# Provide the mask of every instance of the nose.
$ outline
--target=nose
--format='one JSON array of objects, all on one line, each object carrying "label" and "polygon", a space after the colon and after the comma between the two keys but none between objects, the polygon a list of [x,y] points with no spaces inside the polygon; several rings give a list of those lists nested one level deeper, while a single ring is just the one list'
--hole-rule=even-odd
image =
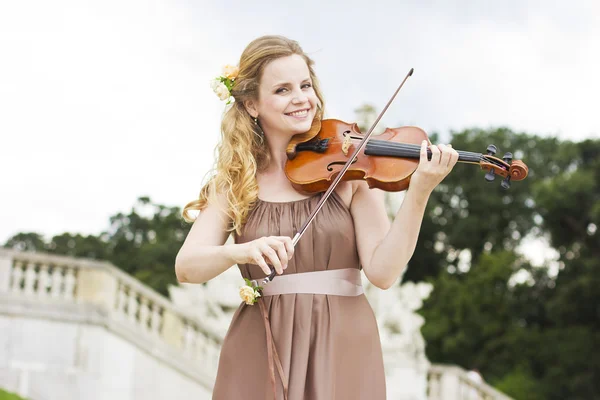
[{"label": "nose", "polygon": [[304,92],[299,88],[297,90],[296,88],[294,95],[292,99],[292,102],[295,104],[302,104],[307,102],[308,100],[308,98]]}]

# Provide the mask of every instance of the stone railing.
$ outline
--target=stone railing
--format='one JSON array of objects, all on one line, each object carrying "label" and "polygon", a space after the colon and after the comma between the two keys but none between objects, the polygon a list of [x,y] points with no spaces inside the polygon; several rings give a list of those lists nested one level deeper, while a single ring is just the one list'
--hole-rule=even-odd
[{"label": "stone railing", "polygon": [[428,400],[513,400],[511,398],[482,381],[475,380],[469,376],[468,372],[458,366],[434,364],[430,366],[428,373]]},{"label": "stone railing", "polygon": [[222,340],[222,336],[195,317],[175,308],[170,301],[109,263],[78,258],[0,249],[0,303],[4,309],[27,310],[31,304],[36,302],[68,308],[83,308],[88,316],[81,318],[93,319],[139,346],[144,346],[178,370],[210,388],[214,382]]}]

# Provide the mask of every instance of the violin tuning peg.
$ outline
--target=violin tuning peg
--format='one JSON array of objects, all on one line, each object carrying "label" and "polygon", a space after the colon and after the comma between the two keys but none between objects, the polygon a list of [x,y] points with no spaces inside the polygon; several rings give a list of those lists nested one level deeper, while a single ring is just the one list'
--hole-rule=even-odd
[{"label": "violin tuning peg", "polygon": [[503,180],[501,184],[501,187],[506,190],[510,188],[510,175],[503,179]]},{"label": "violin tuning peg", "polygon": [[490,169],[488,173],[486,173],[485,177],[486,181],[491,182],[495,180],[495,173],[493,169]]},{"label": "violin tuning peg", "polygon": [[488,155],[490,155],[492,156],[496,154],[497,150],[496,146],[492,144],[490,144],[487,148]]},{"label": "violin tuning peg", "polygon": [[510,164],[512,160],[513,156],[511,152],[508,152],[504,154],[503,159],[507,164]]}]

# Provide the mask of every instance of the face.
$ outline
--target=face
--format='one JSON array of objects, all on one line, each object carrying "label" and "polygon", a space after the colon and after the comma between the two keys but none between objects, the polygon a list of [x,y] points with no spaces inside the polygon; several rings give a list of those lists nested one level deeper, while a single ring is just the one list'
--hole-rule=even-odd
[{"label": "face", "polygon": [[263,130],[269,134],[286,135],[290,136],[307,132],[310,128],[317,109],[318,99],[313,88],[308,67],[303,58],[298,55],[292,55],[274,60],[265,67],[259,88],[259,101],[251,102],[248,110],[253,117],[258,116],[259,122]]}]

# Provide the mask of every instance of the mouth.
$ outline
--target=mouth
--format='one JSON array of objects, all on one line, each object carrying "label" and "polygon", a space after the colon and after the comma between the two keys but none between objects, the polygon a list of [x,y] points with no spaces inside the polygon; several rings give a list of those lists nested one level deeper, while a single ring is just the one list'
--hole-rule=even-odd
[{"label": "mouth", "polygon": [[294,117],[298,118],[302,118],[307,116],[310,110],[310,108],[305,108],[307,109],[303,109],[295,111],[289,113],[285,113],[285,115]]}]

